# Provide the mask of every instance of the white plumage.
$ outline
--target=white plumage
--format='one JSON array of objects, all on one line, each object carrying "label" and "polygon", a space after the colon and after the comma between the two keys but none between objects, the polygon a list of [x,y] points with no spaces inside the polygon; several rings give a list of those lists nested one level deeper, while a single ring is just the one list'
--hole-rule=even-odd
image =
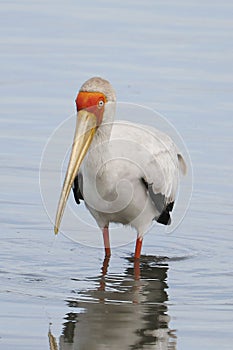
[{"label": "white plumage", "polygon": [[[179,171],[183,166],[183,158],[179,157],[176,146],[170,138],[165,134],[153,128],[147,128],[143,126],[123,121],[118,121],[113,124],[109,141],[105,142],[102,136],[97,132],[89,151],[83,162],[81,169],[83,180],[83,185],[82,192],[86,205],[96,220],[100,228],[108,226],[110,222],[129,224],[136,229],[140,237],[146,232],[152,223],[152,220],[160,215],[144,184],[142,179],[152,185],[152,189],[155,194],[162,193],[165,197],[165,205],[175,200],[178,185],[179,175]],[[101,133],[105,132],[102,127]]]},{"label": "white plumage", "polygon": [[[100,78],[91,78],[81,88],[76,101],[79,115],[83,114],[82,118],[86,120],[94,115],[100,121],[95,130],[95,135],[91,139],[85,152],[75,169],[76,173],[69,180],[70,164],[68,169],[60,201],[66,201],[70,188],[66,187],[66,182],[74,183],[73,191],[77,202],[82,199],[104,233],[104,239],[106,254],[110,255],[110,247],[108,235],[108,227],[110,222],[121,223],[125,225],[130,225],[136,229],[138,236],[135,253],[137,259],[140,255],[142,237],[151,225],[154,219],[164,224],[170,224],[170,215],[177,192],[180,170],[185,174],[186,168],[185,163],[175,144],[169,136],[154,128],[125,121],[114,121],[115,105],[116,100],[114,91],[108,82]],[[58,228],[64,209],[60,202],[58,210],[56,229]],[[100,114],[102,107],[98,106],[100,96],[96,93],[104,94],[105,101],[104,108]],[[70,155],[73,160],[69,163],[75,163],[76,156]],[[73,148],[76,147],[77,138],[75,138]],[[93,130],[93,124],[87,128]],[[78,123],[76,131],[81,128]],[[94,100],[97,107],[92,106]],[[71,154],[75,154],[77,150],[73,150]],[[86,109],[86,114],[82,111]]]}]

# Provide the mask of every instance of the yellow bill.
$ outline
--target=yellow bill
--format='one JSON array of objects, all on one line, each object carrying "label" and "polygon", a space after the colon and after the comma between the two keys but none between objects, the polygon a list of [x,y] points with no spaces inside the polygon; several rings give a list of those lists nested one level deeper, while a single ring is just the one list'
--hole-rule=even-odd
[{"label": "yellow bill", "polygon": [[76,127],[73,144],[68,166],[58,204],[54,229],[55,234],[58,233],[62,217],[63,216],[66,204],[72,185],[77,174],[81,164],[89,148],[92,141],[97,128],[97,120],[95,114],[83,109],[78,112],[77,116],[77,120]]}]

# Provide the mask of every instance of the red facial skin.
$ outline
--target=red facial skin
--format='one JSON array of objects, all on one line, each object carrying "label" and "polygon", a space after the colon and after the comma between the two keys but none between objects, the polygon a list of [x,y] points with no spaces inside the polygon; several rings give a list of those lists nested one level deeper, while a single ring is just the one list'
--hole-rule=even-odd
[{"label": "red facial skin", "polygon": [[97,92],[88,92],[80,91],[78,94],[75,102],[76,102],[77,111],[83,110],[84,109],[91,113],[95,114],[95,115],[97,119],[97,125],[98,127],[101,123],[103,118],[104,109],[104,105],[106,102],[106,98],[104,94]]}]

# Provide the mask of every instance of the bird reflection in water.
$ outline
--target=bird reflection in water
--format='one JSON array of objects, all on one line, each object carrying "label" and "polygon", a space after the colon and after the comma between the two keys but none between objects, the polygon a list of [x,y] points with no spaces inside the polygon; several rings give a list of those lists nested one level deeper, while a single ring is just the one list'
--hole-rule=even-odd
[{"label": "bird reflection in water", "polygon": [[73,308],[77,307],[79,312],[71,312],[66,314],[63,333],[60,337],[59,344],[59,349],[64,350],[87,350],[120,349],[124,350],[129,349],[151,349],[176,350],[176,338],[175,331],[169,330],[169,323],[170,319],[167,306],[168,296],[166,291],[168,287],[167,282],[168,260],[165,258],[158,258],[151,256],[142,256],[140,261],[135,262],[128,258],[129,263],[125,273],[121,275],[115,275],[107,274],[109,260],[107,257],[104,261],[101,275],[93,279],[97,286],[95,289],[86,291],[79,297],[78,292],[75,298],[67,301],[69,306]]}]

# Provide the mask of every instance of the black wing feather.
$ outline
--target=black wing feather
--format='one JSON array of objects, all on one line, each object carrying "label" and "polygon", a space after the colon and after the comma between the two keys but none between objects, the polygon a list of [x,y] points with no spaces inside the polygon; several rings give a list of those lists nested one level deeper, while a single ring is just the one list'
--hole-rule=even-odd
[{"label": "black wing feather", "polygon": [[174,205],[174,201],[169,203],[167,203],[167,199],[164,194],[158,193],[154,193],[153,191],[152,184],[148,184],[148,182],[143,178],[142,177],[142,181],[148,192],[156,208],[160,214],[156,217],[153,219],[157,221],[157,222],[165,225],[169,225],[171,222],[170,212],[172,211]]},{"label": "black wing feather", "polygon": [[80,204],[80,200],[84,200],[82,193],[83,191],[83,177],[81,173],[78,173],[76,177],[75,178],[72,189],[73,189],[73,192],[75,200],[77,204]]}]

